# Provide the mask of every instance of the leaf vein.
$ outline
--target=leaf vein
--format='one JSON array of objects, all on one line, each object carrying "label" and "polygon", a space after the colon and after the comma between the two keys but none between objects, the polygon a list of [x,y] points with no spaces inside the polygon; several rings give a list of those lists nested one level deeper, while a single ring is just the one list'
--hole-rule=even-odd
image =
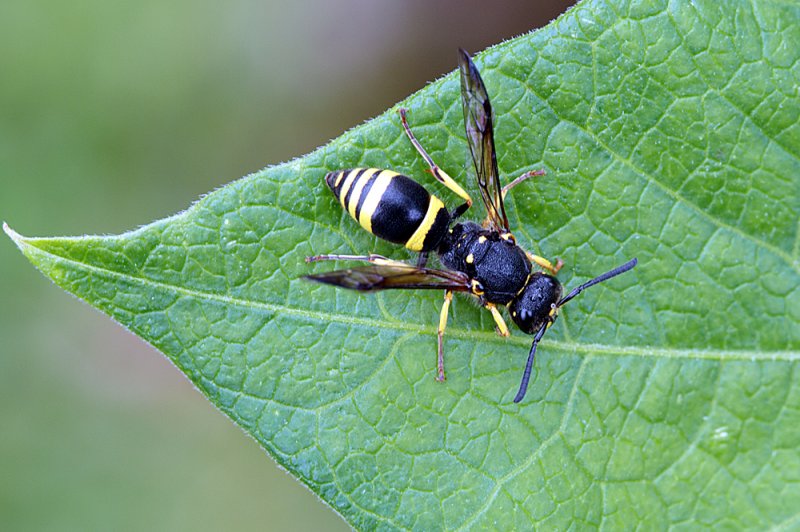
[{"label": "leaf vein", "polygon": [[[300,318],[312,322],[334,322],[356,326],[407,331],[422,334],[436,335],[436,326],[397,321],[392,322],[352,315],[319,311],[260,301],[251,300],[178,286],[168,283],[116,271],[56,255],[35,247],[28,239],[21,239],[20,244],[27,247],[29,251],[53,257],[80,270],[132,283],[138,283],[157,289],[171,291],[180,295],[216,302],[253,310],[258,310]],[[653,357],[660,358],[761,361],[800,361],[800,351],[788,350],[763,351],[744,349],[738,350],[714,348],[672,348],[649,346],[624,346],[607,344],[572,342],[543,339],[539,344],[549,349],[558,349],[587,355]],[[528,336],[515,335],[505,339],[498,337],[494,331],[479,331],[448,327],[448,337],[477,340],[502,345],[510,344],[529,346]]]}]

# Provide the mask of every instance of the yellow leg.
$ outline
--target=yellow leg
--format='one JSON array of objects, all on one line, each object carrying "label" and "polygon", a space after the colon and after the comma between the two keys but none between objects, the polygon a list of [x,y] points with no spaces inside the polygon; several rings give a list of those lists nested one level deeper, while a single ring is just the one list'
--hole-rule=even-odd
[{"label": "yellow leg", "polygon": [[529,178],[537,176],[543,176],[546,172],[543,170],[536,170],[527,172],[521,175],[515,179],[510,183],[502,188],[502,195],[503,199],[512,188],[517,185]]},{"label": "yellow leg", "polygon": [[406,118],[406,109],[400,108],[399,112],[404,130],[413,145],[427,163],[433,176],[440,182],[456,194],[465,200],[466,204],[464,210],[472,205],[472,199],[457,182],[450,177],[449,175],[439,168],[412,133]]},{"label": "yellow leg", "polygon": [[440,314],[440,319],[437,333],[438,333],[437,369],[437,380],[441,382],[445,380],[444,366],[443,357],[444,359],[443,341],[443,337],[447,322],[449,309],[452,299],[452,291],[446,290],[444,298],[444,302]]},{"label": "yellow leg", "polygon": [[497,330],[498,334],[504,337],[510,336],[510,332],[501,314],[494,304],[488,303],[484,306],[491,312],[497,326]]},{"label": "yellow leg", "polygon": [[526,253],[529,259],[532,262],[549,271],[553,274],[555,274],[560,270],[563,265],[563,261],[559,258],[554,266],[549,260],[533,254],[527,251]]}]

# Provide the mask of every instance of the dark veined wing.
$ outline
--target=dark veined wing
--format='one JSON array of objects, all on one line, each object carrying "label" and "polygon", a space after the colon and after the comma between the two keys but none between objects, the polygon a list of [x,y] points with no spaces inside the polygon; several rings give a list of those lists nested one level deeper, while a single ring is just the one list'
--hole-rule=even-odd
[{"label": "dark veined wing", "polygon": [[471,287],[469,278],[466,274],[455,271],[421,268],[409,265],[398,265],[372,264],[370,265],[304,276],[308,280],[361,291],[373,291],[389,289],[444,289],[456,291],[470,291]]},{"label": "dark veined wing", "polygon": [[466,51],[459,49],[459,66],[461,79],[462,99],[467,141],[474,164],[482,198],[487,210],[489,222],[499,231],[507,232],[509,225],[505,211],[497,164],[493,134],[493,118],[488,93],[477,69]]}]

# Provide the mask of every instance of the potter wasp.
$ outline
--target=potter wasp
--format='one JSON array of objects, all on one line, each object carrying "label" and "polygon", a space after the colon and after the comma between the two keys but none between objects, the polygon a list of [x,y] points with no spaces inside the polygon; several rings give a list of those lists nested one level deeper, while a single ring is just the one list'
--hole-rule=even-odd
[{"label": "potter wasp", "polygon": [[[493,131],[493,116],[488,94],[476,66],[464,50],[458,50],[462,100],[467,142],[475,168],[479,191],[488,215],[482,224],[457,220],[473,205],[470,195],[435,163],[412,133],[404,109],[400,110],[401,123],[409,140],[429,166],[429,171],[437,180],[462,199],[463,203],[451,210],[439,199],[410,177],[388,170],[373,168],[354,168],[329,172],[324,180],[344,209],[370,233],[419,253],[416,265],[376,255],[319,255],[306,258],[307,262],[335,260],[362,261],[368,265],[304,276],[309,280],[365,292],[390,289],[440,289],[445,293],[438,326],[437,380],[445,380],[443,339],[453,292],[469,294],[493,315],[499,335],[509,336],[509,330],[498,307],[506,307],[513,321],[521,331],[534,337],[515,402],[520,402],[526,393],[537,346],[547,329],[555,322],[560,308],[587,288],[630,270],[638,263],[635,258],[573,289],[565,295],[563,287],[555,276],[561,265],[526,251],[518,245],[510,230],[503,199],[511,189],[527,179],[545,173],[538,170],[526,173],[504,186],[500,185]],[[430,252],[435,254],[444,268],[428,268],[427,263]]]}]

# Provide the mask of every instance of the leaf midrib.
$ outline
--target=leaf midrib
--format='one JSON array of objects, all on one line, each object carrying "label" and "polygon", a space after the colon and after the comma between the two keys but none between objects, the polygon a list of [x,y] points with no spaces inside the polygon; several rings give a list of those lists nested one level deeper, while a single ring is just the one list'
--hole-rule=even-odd
[{"label": "leaf midrib", "polygon": [[[298,317],[315,322],[335,322],[350,325],[421,333],[436,336],[436,326],[399,321],[389,321],[328,312],[322,312],[273,303],[260,302],[186,288],[163,282],[118,272],[51,253],[33,245],[30,241],[15,233],[16,244],[33,252],[82,269],[113,278],[200,299],[219,302],[229,305]],[[786,350],[772,351],[708,349],[684,349],[647,346],[623,346],[593,343],[570,342],[543,339],[540,344],[546,347],[588,355],[607,356],[626,356],[727,361],[731,360],[746,361],[800,361],[800,351]],[[529,346],[530,338],[519,335],[503,338],[490,331],[471,331],[449,326],[447,336],[504,345],[511,344]]]}]

